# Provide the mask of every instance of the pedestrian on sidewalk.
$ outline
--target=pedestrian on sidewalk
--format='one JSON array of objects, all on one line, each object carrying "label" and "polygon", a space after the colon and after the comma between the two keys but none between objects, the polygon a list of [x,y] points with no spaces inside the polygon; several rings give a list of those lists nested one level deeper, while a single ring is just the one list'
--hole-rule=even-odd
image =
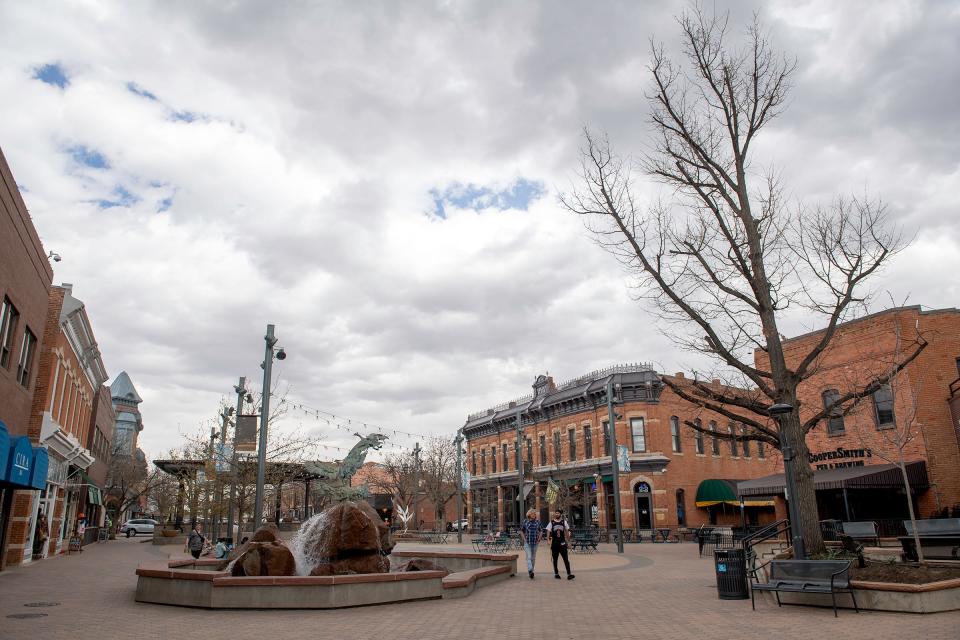
[{"label": "pedestrian on sidewalk", "polygon": [[199,559],[201,553],[204,547],[205,539],[201,532],[202,529],[200,524],[195,524],[189,535],[187,542],[187,548],[195,559]]},{"label": "pedestrian on sidewalk", "polygon": [[558,569],[558,557],[562,557],[565,567],[568,580],[572,580],[576,577],[571,572],[568,551],[569,523],[564,519],[562,511],[556,510],[553,518],[546,528],[548,534],[551,542],[551,550],[553,566],[556,580],[561,578]]},{"label": "pedestrian on sidewalk", "polygon": [[527,560],[528,574],[530,579],[534,579],[534,572],[537,547],[543,536],[543,525],[537,517],[537,511],[531,508],[526,514],[527,519],[521,524],[521,532],[523,536],[524,548]]}]

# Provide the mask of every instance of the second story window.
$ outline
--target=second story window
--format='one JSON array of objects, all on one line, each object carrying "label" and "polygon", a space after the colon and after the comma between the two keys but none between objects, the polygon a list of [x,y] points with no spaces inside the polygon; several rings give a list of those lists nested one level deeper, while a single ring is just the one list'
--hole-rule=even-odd
[{"label": "second story window", "polygon": [[36,338],[30,330],[26,329],[24,333],[17,370],[17,379],[20,384],[25,387],[29,386],[31,373],[37,342]]},{"label": "second story window", "polygon": [[497,449],[495,446],[491,448],[491,473],[497,473]]},{"label": "second story window", "polygon": [[[838,404],[828,411],[827,428],[828,435],[841,434],[845,432],[845,426],[843,412],[841,407]],[[840,392],[836,389],[827,389],[822,394],[822,401],[825,410],[840,398]]]},{"label": "second story window", "polygon": [[568,430],[569,461],[575,461],[577,458],[576,435],[576,430],[572,428]]},{"label": "second story window", "polygon": [[481,450],[481,474],[484,475],[487,473],[486,455],[487,455],[486,449]]},{"label": "second story window", "polygon": [[605,420],[602,422],[603,444],[603,456],[610,456],[610,443],[609,422]]},{"label": "second story window", "polygon": [[506,443],[502,443],[502,467],[505,472],[509,470],[509,445]]},{"label": "second story window", "polygon": [[670,424],[672,447],[673,452],[678,453],[682,452],[682,448],[680,436],[680,429],[679,418],[673,415],[670,419]]},{"label": "second story window", "polygon": [[757,448],[758,458],[763,459],[765,458],[765,442],[758,440],[757,443]]},{"label": "second story window", "polygon": [[10,364],[14,343],[14,339],[19,317],[19,313],[8,298],[4,296],[0,313],[0,365],[4,368],[8,368]]},{"label": "second story window", "polygon": [[728,430],[730,437],[730,447],[731,457],[738,457],[738,445],[737,434],[735,426],[732,423],[728,425]]},{"label": "second story window", "polygon": [[709,424],[709,428],[712,434],[712,453],[715,457],[720,455],[720,448],[719,439],[717,435],[717,425],[713,420]]},{"label": "second story window", "polygon": [[698,417],[694,422],[698,429],[694,429],[695,433],[695,445],[696,453],[701,455],[705,453],[704,442],[704,433],[700,430],[702,427],[702,422]]},{"label": "second story window", "polygon": [[542,433],[539,437],[538,441],[540,457],[540,466],[547,466],[547,453],[546,446],[545,437]]},{"label": "second story window", "polygon": [[751,458],[751,453],[750,440],[747,439],[748,427],[744,425],[742,428],[742,454],[744,458]]},{"label": "second story window", "polygon": [[529,438],[525,438],[526,452],[526,463],[528,467],[532,469],[533,465],[533,451],[532,440]]},{"label": "second story window", "polygon": [[554,461],[555,465],[559,465],[561,461],[560,435],[559,431],[554,431],[553,436],[553,443]]},{"label": "second story window", "polygon": [[631,418],[630,421],[632,441],[632,448],[633,452],[645,452],[646,450],[644,418]]},{"label": "second story window", "polygon": [[592,430],[591,425],[585,425],[584,428],[584,444],[585,458],[589,459],[593,457],[592,444]]},{"label": "second story window", "polygon": [[891,428],[895,426],[894,403],[893,393],[889,384],[884,384],[873,394],[873,398],[877,428],[880,429]]},{"label": "second story window", "polygon": [[477,455],[476,451],[472,451],[471,456],[472,474],[477,475],[478,468],[477,461]]}]

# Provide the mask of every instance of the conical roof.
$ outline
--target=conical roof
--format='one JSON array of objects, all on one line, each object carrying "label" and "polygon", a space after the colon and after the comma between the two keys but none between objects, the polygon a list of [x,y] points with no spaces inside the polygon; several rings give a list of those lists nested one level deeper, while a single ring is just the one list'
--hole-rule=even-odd
[{"label": "conical roof", "polygon": [[142,402],[142,400],[132,383],[129,376],[126,371],[122,371],[113,382],[110,386],[112,399],[125,400],[131,402],[138,403]]}]

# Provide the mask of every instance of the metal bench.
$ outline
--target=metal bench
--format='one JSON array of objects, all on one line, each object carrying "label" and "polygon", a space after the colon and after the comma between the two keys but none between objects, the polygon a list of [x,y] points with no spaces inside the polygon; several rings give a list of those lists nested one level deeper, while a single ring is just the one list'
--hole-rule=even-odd
[{"label": "metal bench", "polygon": [[[938,519],[916,520],[916,533],[925,558],[955,560],[960,559],[960,518],[944,518]],[[919,559],[916,547],[916,541],[913,535],[913,522],[904,519],[903,523],[908,535],[897,537],[902,546],[904,559],[914,561]]]},{"label": "metal bench", "polygon": [[[855,595],[849,584],[850,561],[820,560],[773,560],[751,571],[751,603],[755,611],[755,603],[754,592],[759,591],[771,591],[775,593],[778,606],[783,606],[778,592],[809,593],[831,594],[834,613],[837,618],[836,593],[849,593],[852,598],[855,610],[859,613]],[[769,576],[766,583],[759,582],[758,570],[769,566]]]},{"label": "metal bench", "polygon": [[574,533],[571,542],[571,549],[575,552],[579,551],[584,553],[593,551],[593,552],[597,551],[600,536],[588,533]]},{"label": "metal bench", "polygon": [[858,541],[863,540],[872,540],[875,546],[879,546],[879,540],[876,523],[872,521],[860,521],[856,522],[841,522],[842,534]]}]

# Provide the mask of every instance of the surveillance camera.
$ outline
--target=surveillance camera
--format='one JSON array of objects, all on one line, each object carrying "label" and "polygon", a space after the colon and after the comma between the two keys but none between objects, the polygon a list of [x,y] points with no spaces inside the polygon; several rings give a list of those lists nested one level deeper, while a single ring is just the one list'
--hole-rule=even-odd
[{"label": "surveillance camera", "polygon": [[285,359],[286,358],[286,354],[284,348],[281,347],[277,352],[276,355],[276,359],[281,361]]},{"label": "surveillance camera", "polygon": [[52,251],[48,251],[48,259],[52,259],[55,262],[60,262],[62,259],[60,255],[59,254]]}]

